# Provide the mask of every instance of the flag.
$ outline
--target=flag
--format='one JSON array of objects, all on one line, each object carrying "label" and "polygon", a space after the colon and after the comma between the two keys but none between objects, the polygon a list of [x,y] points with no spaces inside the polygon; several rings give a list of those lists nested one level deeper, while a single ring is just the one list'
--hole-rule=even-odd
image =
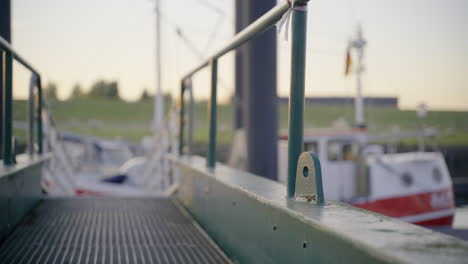
[{"label": "flag", "polygon": [[350,52],[350,48],[348,47],[346,54],[346,59],[345,72],[345,76],[347,76],[350,72],[351,67],[352,65],[352,61]]}]

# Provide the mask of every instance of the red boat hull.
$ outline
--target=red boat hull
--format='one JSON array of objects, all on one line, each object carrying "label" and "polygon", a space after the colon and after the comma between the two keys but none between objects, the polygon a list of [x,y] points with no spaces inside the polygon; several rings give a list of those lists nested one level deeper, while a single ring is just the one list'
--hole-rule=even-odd
[{"label": "red boat hull", "polygon": [[356,204],[355,206],[384,215],[419,225],[428,226],[448,226],[452,225],[455,208],[453,196],[451,187],[440,191],[419,193],[404,196],[379,199]]}]

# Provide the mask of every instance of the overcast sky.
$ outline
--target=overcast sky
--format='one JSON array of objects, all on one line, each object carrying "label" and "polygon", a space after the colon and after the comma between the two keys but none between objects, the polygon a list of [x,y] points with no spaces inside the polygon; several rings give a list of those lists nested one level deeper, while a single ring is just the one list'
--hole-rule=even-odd
[{"label": "overcast sky", "polygon": [[[306,95],[355,95],[355,80],[353,76],[344,78],[343,71],[347,41],[354,33],[357,23],[362,23],[364,35],[368,42],[365,59],[367,71],[363,79],[364,95],[380,96],[387,95],[400,97],[400,107],[413,108],[423,101],[432,109],[468,109],[468,1],[462,0],[313,0],[309,5]],[[42,72],[45,82],[52,81],[58,84],[60,97],[65,99],[70,93],[73,85],[78,82],[86,89],[98,78],[119,81],[122,96],[129,101],[137,99],[144,88],[155,90],[154,35],[154,2],[149,0],[12,0],[13,10],[13,46]],[[225,43],[233,36],[234,0],[187,0],[179,1],[161,0],[163,15],[163,91],[176,93],[180,77],[200,60],[194,49],[207,56]],[[287,97],[289,77],[289,44],[280,33],[278,37],[278,94]],[[233,56],[230,54],[220,61],[220,101],[233,93]],[[21,67],[15,66],[15,97],[25,97],[28,75]],[[197,98],[205,98],[208,93],[208,72],[199,73],[195,81]],[[188,47],[175,33],[175,27],[180,27],[192,46]]]}]

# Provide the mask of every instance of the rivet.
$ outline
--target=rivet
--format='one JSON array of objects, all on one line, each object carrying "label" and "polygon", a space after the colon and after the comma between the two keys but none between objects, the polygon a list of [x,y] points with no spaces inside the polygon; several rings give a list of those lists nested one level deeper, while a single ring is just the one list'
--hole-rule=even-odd
[{"label": "rivet", "polygon": [[275,225],[273,225],[273,230],[276,231],[277,230],[277,226]]},{"label": "rivet", "polygon": [[305,241],[303,241],[303,248],[306,248],[307,246],[307,242]]}]

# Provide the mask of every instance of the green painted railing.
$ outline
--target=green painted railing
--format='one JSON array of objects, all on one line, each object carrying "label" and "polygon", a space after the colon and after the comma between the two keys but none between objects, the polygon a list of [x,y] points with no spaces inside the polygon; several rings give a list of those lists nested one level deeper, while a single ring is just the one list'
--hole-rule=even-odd
[{"label": "green painted railing", "polygon": [[0,37],[0,63],[3,63],[0,68],[4,69],[0,76],[0,81],[2,82],[3,104],[3,115],[2,119],[3,135],[3,163],[7,166],[14,164],[15,156],[14,158],[13,141],[13,126],[12,128],[13,100],[12,96],[13,88],[13,59],[14,59],[32,72],[37,77],[36,82],[38,101],[36,112],[37,132],[37,141],[39,154],[43,154],[42,133],[42,121],[41,117],[42,111],[42,95],[41,76],[37,70],[17,53],[6,40]]},{"label": "green painted railing", "polygon": [[293,0],[282,3],[276,6],[236,35],[232,41],[197,66],[183,77],[181,83],[181,100],[179,146],[179,154],[182,155],[184,146],[184,111],[185,113],[184,101],[185,83],[196,73],[207,66],[211,66],[211,96],[209,102],[209,148],[207,162],[208,168],[214,168],[216,159],[216,132],[217,122],[216,118],[217,92],[217,62],[220,57],[237,48],[254,37],[271,27],[283,17],[288,10],[292,9],[292,38],[291,61],[290,105],[289,108],[289,130],[288,171],[288,197],[294,197],[297,160],[302,151],[303,139],[304,84],[305,76],[306,36],[307,6],[308,0]]}]

